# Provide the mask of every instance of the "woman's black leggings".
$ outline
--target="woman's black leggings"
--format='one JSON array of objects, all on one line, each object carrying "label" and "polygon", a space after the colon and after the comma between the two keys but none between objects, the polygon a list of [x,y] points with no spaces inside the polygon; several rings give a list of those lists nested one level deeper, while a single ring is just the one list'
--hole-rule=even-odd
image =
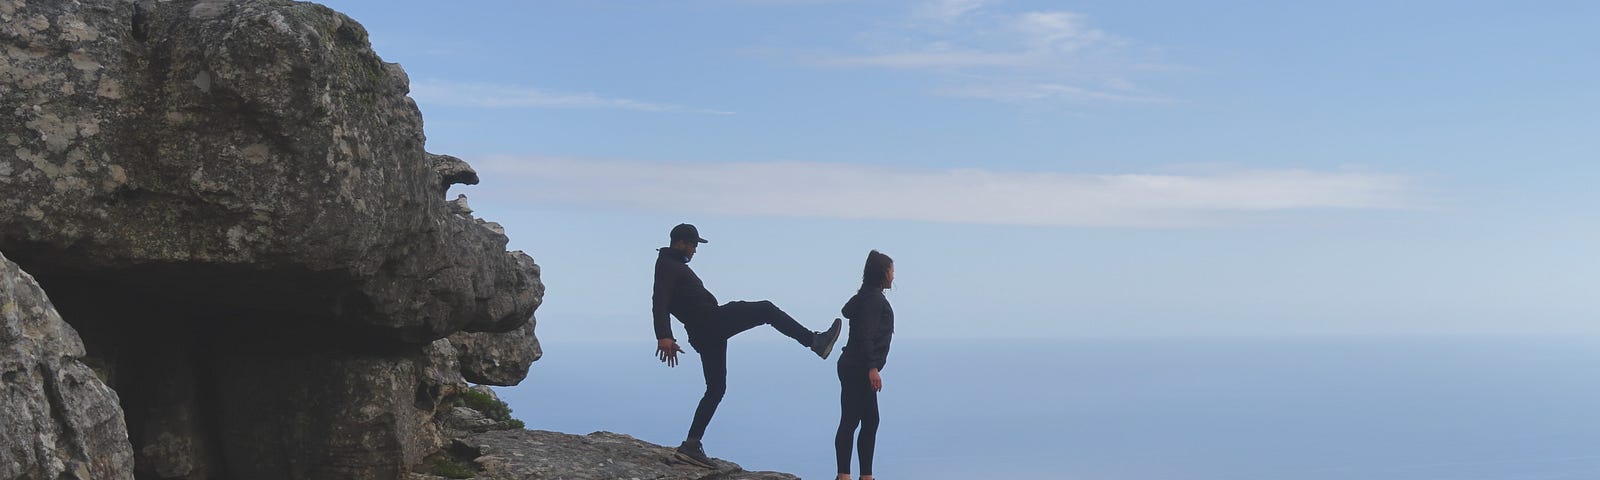
[{"label": "woman's black leggings", "polygon": [[838,473],[846,474],[850,472],[849,464],[851,457],[851,438],[859,424],[860,431],[857,443],[859,448],[860,470],[862,476],[872,475],[872,466],[876,435],[880,419],[877,398],[877,392],[872,389],[868,375],[868,367],[861,365],[851,365],[840,361],[838,368],[838,374],[841,385],[841,419],[836,433],[835,444]]}]

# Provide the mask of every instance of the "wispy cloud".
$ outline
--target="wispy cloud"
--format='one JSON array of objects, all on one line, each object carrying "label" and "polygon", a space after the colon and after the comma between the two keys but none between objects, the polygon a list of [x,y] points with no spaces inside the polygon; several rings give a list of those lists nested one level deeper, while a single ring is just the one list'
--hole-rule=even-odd
[{"label": "wispy cloud", "polygon": [[917,13],[921,17],[947,23],[954,22],[990,2],[989,0],[937,0],[925,4],[919,7]]},{"label": "wispy cloud", "polygon": [[[887,31],[865,32],[861,37],[878,41],[859,45],[858,51],[809,56],[809,62],[821,66],[931,71],[930,79],[946,85],[929,89],[934,94],[1007,101],[1026,100],[1060,100],[1110,102],[1147,101],[1160,96],[1144,92],[1130,77],[1151,74],[1160,63],[1146,57],[1134,42],[1095,28],[1084,14],[1062,10],[1000,11],[992,0],[932,0],[915,7],[907,21],[894,23]],[[1108,90],[1096,86],[1116,84],[1118,88]]]},{"label": "wispy cloud", "polygon": [[1168,102],[1170,99],[1134,93],[1127,93],[1111,89],[1097,89],[1061,84],[1042,83],[1038,84],[1003,85],[982,85],[952,88],[934,89],[933,93],[946,96],[971,98],[1011,102],[1024,102],[1042,100],[1089,101],[1112,102],[1153,103]]},{"label": "wispy cloud", "polygon": [[[1413,207],[1407,179],[1396,175],[1298,170],[1257,170],[1194,174],[1080,174],[1045,172],[1006,172],[977,169],[934,170],[800,162],[684,164],[620,160],[503,156],[474,161],[476,169],[497,180],[476,188],[475,196],[495,201],[569,205],[579,207],[706,214],[897,220],[960,223],[1092,227],[1174,228],[1221,225],[1248,214],[1323,209],[1392,209]],[[493,184],[516,185],[498,190]]]},{"label": "wispy cloud", "polygon": [[848,2],[854,0],[730,0],[734,3],[746,5],[761,6],[796,6],[824,4],[831,3]]},{"label": "wispy cloud", "polygon": [[411,95],[420,103],[462,107],[485,108],[557,108],[614,109],[656,112],[671,112],[713,114],[730,114],[734,112],[613,97],[584,92],[560,92],[528,87],[428,80],[411,83]]},{"label": "wispy cloud", "polygon": [[948,50],[940,49],[936,47],[924,51],[891,53],[872,55],[824,57],[820,62],[827,65],[893,68],[905,69],[991,67],[1005,66],[1010,67],[1022,66],[1033,60],[1029,55],[1016,53]]}]

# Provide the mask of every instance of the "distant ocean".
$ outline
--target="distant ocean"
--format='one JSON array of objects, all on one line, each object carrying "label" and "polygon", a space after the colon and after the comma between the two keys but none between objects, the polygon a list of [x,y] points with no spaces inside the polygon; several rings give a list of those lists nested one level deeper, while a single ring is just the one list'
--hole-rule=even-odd
[{"label": "distant ocean", "polygon": [[[1600,479],[1600,337],[1501,337],[1112,338],[981,342],[921,341],[902,335],[896,339],[880,397],[883,415],[875,473],[883,479],[1252,480],[1512,480]],[[655,360],[649,339],[629,344],[564,342],[558,338],[542,338],[545,354],[522,385],[500,392],[528,427],[577,433],[608,429],[672,447],[681,440],[702,387],[696,356],[670,370]],[[811,480],[833,478],[832,437],[838,416],[838,389],[832,360],[824,362],[772,332],[757,330],[737,336],[730,345],[730,389],[704,441],[708,453],[754,470],[782,470]]]}]

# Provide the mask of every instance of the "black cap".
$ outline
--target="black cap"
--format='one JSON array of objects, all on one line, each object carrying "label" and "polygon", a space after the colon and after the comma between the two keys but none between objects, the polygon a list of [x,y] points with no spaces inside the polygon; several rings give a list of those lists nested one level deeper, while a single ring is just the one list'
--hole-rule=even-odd
[{"label": "black cap", "polygon": [[670,239],[673,241],[695,241],[699,243],[708,243],[708,240],[700,238],[697,228],[690,224],[685,223],[675,226],[670,233]]}]

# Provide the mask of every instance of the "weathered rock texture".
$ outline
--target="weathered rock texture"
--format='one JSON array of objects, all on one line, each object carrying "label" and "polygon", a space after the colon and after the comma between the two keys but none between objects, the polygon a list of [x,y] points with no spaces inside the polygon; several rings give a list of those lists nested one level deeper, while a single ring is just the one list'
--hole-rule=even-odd
[{"label": "weathered rock texture", "polygon": [[[451,184],[476,183],[478,175],[461,159],[425,152],[422,122],[402,70],[373,54],[361,25],[320,5],[279,0],[0,0],[0,250],[34,275],[81,338],[30,346],[4,381],[7,395],[70,390],[74,398],[120,398],[121,409],[85,409],[96,416],[80,425],[55,414],[55,425],[30,423],[39,412],[0,417],[0,439],[48,438],[62,449],[63,466],[37,465],[50,455],[33,451],[18,468],[66,469],[82,478],[105,478],[94,469],[127,459],[129,450],[90,455],[90,446],[128,442],[139,479],[395,478],[445,442],[434,422],[444,398],[460,387],[463,361],[471,378],[498,384],[516,383],[539,353],[530,318],[544,295],[536,264],[522,252],[507,252],[504,232],[444,198]],[[74,359],[79,356],[117,395],[105,390]]]},{"label": "weathered rock texture", "polygon": [[[426,342],[459,330],[504,331],[520,326],[536,301],[534,278],[503,250],[507,238],[447,209],[443,197],[450,183],[475,182],[476,174],[457,158],[425,153],[421,117],[407,93],[408,81],[397,65],[384,63],[369,49],[364,30],[351,19],[319,5],[271,0],[175,2],[0,0],[0,89],[0,144],[13,153],[0,168],[0,246],[42,276],[88,271],[105,278],[112,269],[129,276],[165,275],[188,281],[184,294],[214,296],[233,305],[330,318],[366,334]],[[255,281],[269,274],[293,281]]]},{"label": "weathered rock texture", "polygon": [[77,479],[131,479],[133,459],[116,394],[79,360],[86,354],[77,333],[63,320],[33,278],[0,254],[0,407],[0,478]]},{"label": "weathered rock texture", "polygon": [[712,459],[717,468],[707,469],[683,463],[673,459],[673,449],[642,441],[627,435],[605,432],[597,432],[584,436],[545,431],[516,429],[496,431],[470,436],[459,442],[451,451],[458,455],[468,457],[479,471],[478,478],[530,480],[595,480],[628,479],[685,480],[799,480],[796,476],[775,472],[749,472],[730,462]]},{"label": "weathered rock texture", "polygon": [[466,380],[477,384],[507,386],[516,385],[526,377],[530,364],[542,357],[542,349],[534,333],[536,322],[531,318],[527,324],[515,331],[500,334],[467,332],[458,333],[449,337],[449,341],[460,355],[462,374]]}]

